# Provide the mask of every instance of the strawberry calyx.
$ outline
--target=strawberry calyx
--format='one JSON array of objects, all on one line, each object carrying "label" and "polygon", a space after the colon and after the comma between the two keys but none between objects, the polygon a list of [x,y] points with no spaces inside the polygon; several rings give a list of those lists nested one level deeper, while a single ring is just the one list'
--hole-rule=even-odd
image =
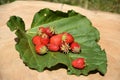
[{"label": "strawberry calyx", "polygon": [[38,30],[37,34],[40,35],[41,35],[46,32],[46,29],[43,27],[39,27]]},{"label": "strawberry calyx", "polygon": [[50,37],[54,35],[55,33],[55,31],[53,27],[47,27],[45,33]]},{"label": "strawberry calyx", "polygon": [[40,36],[43,38],[48,38],[48,35],[44,33]]},{"label": "strawberry calyx", "polygon": [[70,48],[69,44],[65,43],[62,43],[61,47],[61,51],[65,52],[63,53],[68,53],[70,49]]},{"label": "strawberry calyx", "polygon": [[48,50],[46,46],[44,46],[40,49],[40,53],[43,54],[47,53]]},{"label": "strawberry calyx", "polygon": [[73,42],[70,46],[71,47],[71,51],[75,53],[79,53],[80,51],[80,46],[77,42]]},{"label": "strawberry calyx", "polygon": [[42,44],[41,45],[37,45],[36,44],[35,49],[38,54],[43,54],[47,53],[48,50],[46,46]]},{"label": "strawberry calyx", "polygon": [[49,42],[49,38],[47,34],[43,33],[41,36],[40,42],[45,45],[47,45]]}]

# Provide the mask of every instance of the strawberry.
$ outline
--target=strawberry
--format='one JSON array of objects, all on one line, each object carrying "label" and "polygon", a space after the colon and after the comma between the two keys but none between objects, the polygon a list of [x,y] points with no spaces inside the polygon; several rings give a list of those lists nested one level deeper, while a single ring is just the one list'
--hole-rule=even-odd
[{"label": "strawberry", "polygon": [[54,44],[49,44],[48,47],[49,50],[52,51],[58,51],[59,50],[59,46]]},{"label": "strawberry", "polygon": [[50,44],[54,44],[60,46],[62,43],[62,34],[58,34],[53,36],[50,38]]},{"label": "strawberry", "polygon": [[64,32],[62,38],[62,40],[68,44],[72,43],[74,40],[73,36],[70,34],[66,32]]},{"label": "strawberry", "polygon": [[45,32],[49,37],[53,36],[55,33],[55,31],[53,27],[46,27]]},{"label": "strawberry", "polygon": [[43,54],[47,53],[47,49],[48,50],[46,46],[42,44],[38,45],[37,46],[36,44],[35,49],[38,54]]},{"label": "strawberry", "polygon": [[42,35],[41,34],[46,32],[46,28],[42,27],[39,27],[38,31],[38,35]]},{"label": "strawberry", "polygon": [[80,51],[80,45],[76,42],[72,42],[74,43],[71,43],[70,47],[72,51],[72,52],[77,53]]},{"label": "strawberry", "polygon": [[83,69],[85,66],[85,59],[83,58],[78,58],[72,61],[72,66],[75,68],[79,69]]},{"label": "strawberry", "polygon": [[33,44],[37,45],[42,43],[40,41],[40,36],[34,36],[32,39]]},{"label": "strawberry", "polygon": [[49,38],[47,34],[43,33],[41,36],[40,43],[41,41],[41,44],[47,45],[49,42]]}]

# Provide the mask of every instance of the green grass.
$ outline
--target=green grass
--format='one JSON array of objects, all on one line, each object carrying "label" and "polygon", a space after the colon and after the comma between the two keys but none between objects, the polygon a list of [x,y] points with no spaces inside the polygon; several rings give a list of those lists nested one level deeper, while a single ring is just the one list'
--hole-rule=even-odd
[{"label": "green grass", "polygon": [[8,3],[15,1],[16,0],[0,0],[0,5]]},{"label": "green grass", "polygon": [[[43,1],[47,1],[61,3],[72,5],[79,6],[87,9],[94,10],[98,10],[110,12],[116,13],[120,14],[120,0],[42,0]],[[0,0],[0,4],[3,4],[14,1],[16,0]],[[36,0],[39,1],[40,1],[40,0]]]},{"label": "green grass", "polygon": [[109,12],[118,13],[120,14],[120,0],[43,0],[46,1],[55,2],[59,3],[63,3],[73,5],[79,6],[87,9],[94,10],[98,10],[105,11]]}]

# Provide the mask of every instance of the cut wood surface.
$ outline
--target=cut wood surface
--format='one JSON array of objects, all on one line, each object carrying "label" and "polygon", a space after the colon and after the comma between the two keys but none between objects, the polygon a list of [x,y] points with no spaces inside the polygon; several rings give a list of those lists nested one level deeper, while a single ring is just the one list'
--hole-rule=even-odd
[{"label": "cut wood surface", "polygon": [[[95,11],[86,10],[79,7],[72,6],[63,4],[53,3],[41,1],[17,1],[12,3],[3,5],[0,6],[0,80],[120,80],[120,15],[116,14],[109,13],[105,12]],[[67,70],[62,68],[57,70],[53,70],[53,71],[46,70],[43,72],[39,72],[35,70],[30,69],[26,66],[25,65],[21,59],[20,60],[19,54],[15,49],[15,44],[14,38],[16,37],[14,33],[10,31],[6,24],[10,16],[15,15],[20,16],[25,22],[27,29],[29,29],[34,15],[37,12],[41,9],[43,9],[44,8],[49,8],[53,10],[60,10],[65,12],[72,9],[84,15],[89,19],[90,19],[92,23],[100,32],[100,39],[99,44],[100,44],[102,49],[106,49],[105,50],[107,54],[107,58],[108,64],[107,69],[107,73],[103,76],[98,73],[91,74],[87,76],[82,76],[84,75],[79,76],[71,75],[67,75]]]}]

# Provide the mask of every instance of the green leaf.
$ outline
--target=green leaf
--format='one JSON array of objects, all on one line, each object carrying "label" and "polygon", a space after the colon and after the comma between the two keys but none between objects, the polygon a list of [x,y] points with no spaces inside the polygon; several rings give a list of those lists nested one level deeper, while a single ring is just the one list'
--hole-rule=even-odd
[{"label": "green leaf", "polygon": [[33,19],[33,21],[31,25],[31,28],[40,26],[40,25],[51,22],[57,20],[67,17],[76,15],[77,13],[72,10],[71,10],[67,13],[66,13],[59,11],[53,11],[47,8],[46,8],[44,9],[43,9],[36,13]]},{"label": "green leaf", "polygon": [[[16,35],[18,36],[19,40],[16,45],[16,48],[17,50],[20,54],[20,56],[24,63],[31,68],[35,69],[38,71],[44,71],[45,68],[51,68],[56,65],[58,64],[62,64],[66,66],[68,74],[72,74],[79,75],[84,74],[82,75],[87,75],[92,71],[96,70],[103,74],[105,74],[107,70],[107,60],[105,51],[101,49],[97,42],[100,38],[99,36],[99,32],[96,28],[92,26],[91,22],[84,16],[75,12],[76,11],[71,10],[66,13],[59,11],[53,11],[47,8],[45,8],[36,13],[35,15],[30,29],[25,32],[24,27],[24,23],[21,18],[17,17],[10,18],[10,19],[7,24],[11,31],[17,30],[16,31]],[[71,34],[72,34],[75,39],[81,46],[81,52],[78,52],[81,54],[74,54],[70,52],[67,54],[66,54],[59,52],[52,52],[48,51],[48,53],[44,55],[40,55],[36,54],[33,43],[32,42],[32,37],[37,34],[36,33],[39,26],[43,26],[45,27],[49,26],[53,26],[55,29],[57,33],[67,32]],[[79,57],[85,58],[86,63],[86,67],[85,68],[81,70],[73,68],[71,64],[71,61],[77,58],[81,58]]]},{"label": "green leaf", "polygon": [[8,20],[7,24],[11,31],[18,30],[18,29],[25,32],[25,25],[22,19],[23,18],[21,18],[17,16],[11,16],[9,22]]}]

